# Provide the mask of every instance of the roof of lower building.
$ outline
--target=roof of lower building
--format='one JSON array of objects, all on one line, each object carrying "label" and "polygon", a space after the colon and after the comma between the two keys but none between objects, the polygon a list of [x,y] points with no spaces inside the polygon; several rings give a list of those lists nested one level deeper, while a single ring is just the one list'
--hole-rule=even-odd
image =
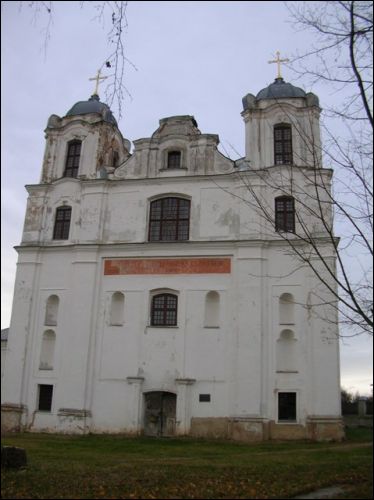
[{"label": "roof of lower building", "polygon": [[1,341],[5,341],[9,339],[8,338],[9,328],[4,328],[6,329],[1,329]]}]

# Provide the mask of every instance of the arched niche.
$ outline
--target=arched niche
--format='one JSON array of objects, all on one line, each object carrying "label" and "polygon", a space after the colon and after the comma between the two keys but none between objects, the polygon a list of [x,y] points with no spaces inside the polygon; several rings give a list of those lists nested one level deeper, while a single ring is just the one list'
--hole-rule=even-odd
[{"label": "arched niche", "polygon": [[281,332],[277,340],[276,353],[276,370],[279,372],[297,372],[297,341],[295,335],[293,331],[289,329],[285,329],[281,331]]},{"label": "arched niche", "polygon": [[52,370],[54,367],[54,357],[55,349],[56,335],[53,330],[46,330],[43,334],[42,340],[39,370]]},{"label": "arched niche", "polygon": [[295,313],[294,308],[295,310],[294,298],[292,294],[288,293],[283,293],[279,299],[279,325],[295,325]]},{"label": "arched niche", "polygon": [[205,311],[204,326],[208,328],[219,327],[220,323],[220,296],[218,292],[214,291],[211,291],[206,294],[205,301]]},{"label": "arched niche", "polygon": [[110,325],[115,326],[119,326],[123,325],[124,321],[124,311],[125,297],[122,292],[114,292],[111,298],[110,317]]},{"label": "arched niche", "polygon": [[46,304],[45,319],[44,324],[47,326],[57,326],[58,313],[59,305],[59,299],[57,295],[51,295],[47,300]]}]

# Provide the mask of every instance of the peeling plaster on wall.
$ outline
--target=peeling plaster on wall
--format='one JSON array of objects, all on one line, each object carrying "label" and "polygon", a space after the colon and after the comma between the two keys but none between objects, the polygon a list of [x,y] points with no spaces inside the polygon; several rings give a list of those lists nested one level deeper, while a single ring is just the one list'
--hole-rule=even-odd
[{"label": "peeling plaster on wall", "polygon": [[[291,438],[299,426],[304,428],[307,415],[332,415],[338,422],[340,410],[337,345],[331,332],[323,329],[319,318],[302,308],[296,330],[307,323],[313,345],[306,345],[306,335],[300,335],[300,351],[318,366],[317,372],[300,361],[300,373],[271,375],[274,371],[274,341],[279,333],[277,308],[268,292],[275,284],[287,290],[296,284],[301,289],[296,298],[307,296],[310,285],[303,274],[294,273],[295,263],[272,232],[259,233],[258,216],[229,193],[237,193],[240,186],[232,162],[218,151],[218,135],[200,133],[192,116],[172,117],[161,120],[159,128],[151,137],[134,141],[135,151],[131,158],[119,130],[99,120],[97,116],[88,115],[79,119],[71,117],[51,121],[42,171],[48,185],[29,187],[29,207],[25,219],[24,246],[19,249],[20,261],[11,329],[15,339],[8,363],[8,394],[24,394],[18,399],[35,414],[36,388],[39,383],[54,383],[57,372],[43,379],[33,364],[43,326],[44,295],[61,295],[61,309],[56,336],[56,364],[59,368],[55,408],[87,408],[93,418],[84,425],[77,419],[58,418],[54,413],[25,418],[34,430],[46,429],[62,432],[126,432],[136,434],[144,427],[142,411],[143,393],[149,390],[168,390],[177,394],[178,428],[188,434],[192,419],[197,433],[215,432],[218,436],[248,440],[267,439],[269,421],[276,422],[277,390],[296,391],[300,400],[299,422],[288,433]],[[190,239],[182,242],[148,242],[149,200],[172,195],[191,198]],[[150,291],[157,289],[178,292],[178,324],[177,328],[149,327]],[[257,144],[267,151],[261,151],[262,160],[272,156],[271,128],[261,119],[271,111],[254,110],[258,114],[246,118],[247,143],[258,158]],[[75,137],[83,140],[80,173],[87,180],[63,178],[67,142]],[[65,204],[73,207],[69,238],[65,241],[52,241],[56,207]],[[222,310],[219,328],[204,328],[205,298],[208,291],[218,291]],[[142,273],[106,273],[102,261],[125,261],[127,266],[136,259],[153,261]],[[182,262],[201,259],[205,261],[230,260],[229,271],[219,273],[213,266],[191,274]],[[122,325],[110,325],[110,298],[117,290],[124,294],[124,320]],[[121,166],[105,180],[97,179],[97,168],[109,166],[113,147],[119,148]],[[172,148],[181,149],[183,160],[180,171],[165,169],[167,153]],[[213,395],[209,406],[199,405],[200,393]],[[158,265],[162,272],[152,275],[150,268]],[[170,272],[165,272],[167,260],[173,261]],[[266,182],[253,186],[264,191]],[[241,415],[230,423],[228,415]],[[42,205],[47,208],[42,222]]]},{"label": "peeling plaster on wall", "polygon": [[24,229],[24,231],[37,231],[40,229],[41,219],[43,208],[42,206],[38,206],[35,202],[31,202],[29,207],[26,213]]},{"label": "peeling plaster on wall", "polygon": [[221,214],[217,220],[218,224],[224,226],[228,226],[229,228],[229,232],[234,235],[238,234],[240,229],[240,217],[232,208],[228,209],[225,213]]}]

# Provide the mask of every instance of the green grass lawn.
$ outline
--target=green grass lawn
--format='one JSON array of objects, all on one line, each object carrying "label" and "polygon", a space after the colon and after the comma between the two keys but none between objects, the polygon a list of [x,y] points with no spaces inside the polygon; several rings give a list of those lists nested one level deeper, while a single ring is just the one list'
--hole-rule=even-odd
[{"label": "green grass lawn", "polygon": [[28,467],[21,471],[2,470],[2,498],[85,498],[174,498],[288,498],[323,487],[339,485],[344,487],[346,493],[338,498],[372,498],[372,430],[357,429],[348,433],[348,440],[342,443],[271,442],[249,445],[231,442],[195,440],[187,438],[173,439],[132,438],[108,435],[71,436],[28,433],[4,436],[3,445],[18,446],[27,449]]}]

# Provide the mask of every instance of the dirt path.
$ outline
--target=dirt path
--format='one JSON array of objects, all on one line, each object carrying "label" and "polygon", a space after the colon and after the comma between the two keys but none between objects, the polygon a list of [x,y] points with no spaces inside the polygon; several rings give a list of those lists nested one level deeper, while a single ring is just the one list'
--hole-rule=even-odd
[{"label": "dirt path", "polygon": [[292,498],[296,499],[332,499],[336,498],[336,496],[341,494],[344,493],[344,489],[340,486],[334,486],[330,487],[324,488],[305,494],[299,495],[295,497]]}]

